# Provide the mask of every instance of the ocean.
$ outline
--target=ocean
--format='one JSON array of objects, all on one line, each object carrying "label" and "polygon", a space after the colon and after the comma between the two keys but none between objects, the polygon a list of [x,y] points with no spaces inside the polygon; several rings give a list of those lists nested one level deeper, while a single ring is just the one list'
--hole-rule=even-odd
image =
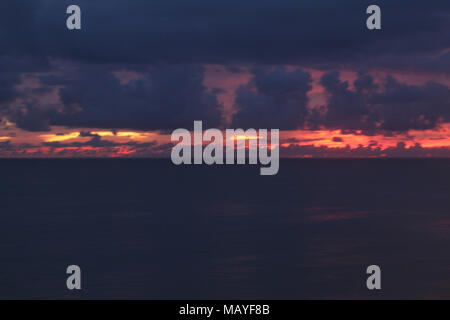
[{"label": "ocean", "polygon": [[[24,160],[0,159],[0,299],[324,299],[415,299],[450,298],[450,159],[347,159],[337,160],[315,159],[281,159],[278,176],[260,176],[259,165],[209,166],[174,166],[169,159],[98,159]],[[70,291],[66,286],[66,267],[77,264],[81,269],[82,289]],[[366,285],[368,265],[378,265],[381,269],[381,290],[368,290]]]}]

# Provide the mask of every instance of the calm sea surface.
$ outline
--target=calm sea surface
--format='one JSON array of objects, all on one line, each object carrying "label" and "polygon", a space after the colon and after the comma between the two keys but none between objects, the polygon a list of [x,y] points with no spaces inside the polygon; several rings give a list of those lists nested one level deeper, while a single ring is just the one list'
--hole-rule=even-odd
[{"label": "calm sea surface", "polygon": [[[194,299],[244,298],[259,299],[367,298],[450,298],[450,160],[282,160],[277,176],[259,176],[259,166],[173,166],[169,160],[0,160],[0,298],[87,298]],[[66,267],[73,263],[82,268],[82,291],[75,292],[66,290]],[[373,264],[380,265],[382,272],[382,290],[375,292],[366,289],[366,267]]]}]

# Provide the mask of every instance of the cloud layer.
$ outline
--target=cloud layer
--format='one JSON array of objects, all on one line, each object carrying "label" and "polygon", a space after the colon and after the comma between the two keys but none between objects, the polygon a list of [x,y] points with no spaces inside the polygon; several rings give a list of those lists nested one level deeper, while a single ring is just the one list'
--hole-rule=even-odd
[{"label": "cloud layer", "polygon": [[[326,130],[340,130],[344,133],[393,136],[413,130],[438,130],[442,124],[450,122],[450,1],[434,0],[427,3],[418,2],[381,0],[377,3],[382,9],[382,31],[370,31],[365,28],[366,8],[372,2],[359,0],[337,1],[333,0],[303,1],[273,0],[251,1],[225,0],[209,1],[205,0],[103,1],[77,0],[82,12],[82,31],[70,31],[65,28],[66,7],[74,2],[39,0],[21,1],[5,0],[0,3],[0,78],[0,117],[3,123],[14,123],[16,127],[29,132],[52,131],[54,126],[88,129],[93,128],[165,131],[181,127],[191,128],[194,120],[202,120],[205,127],[223,127],[225,123],[223,95],[231,101],[232,127]],[[221,66],[236,77],[249,77],[248,83],[234,86],[228,75],[224,75],[216,88],[207,85],[207,67],[213,64]],[[91,143],[106,143],[98,137],[92,137]],[[411,75],[423,79],[418,82],[408,81]],[[354,80],[346,78],[345,72],[355,74]],[[311,97],[319,97],[320,104]]]}]

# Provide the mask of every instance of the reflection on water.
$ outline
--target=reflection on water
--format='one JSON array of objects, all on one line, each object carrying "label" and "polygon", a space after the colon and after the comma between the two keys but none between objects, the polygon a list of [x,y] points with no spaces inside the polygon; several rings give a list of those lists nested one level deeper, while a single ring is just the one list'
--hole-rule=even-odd
[{"label": "reflection on water", "polygon": [[[450,298],[449,188],[450,160],[286,160],[281,162],[279,174],[271,177],[259,176],[257,167],[245,166],[185,166],[177,167],[164,160],[44,160],[40,161],[0,160],[4,173],[0,187],[0,245],[2,256],[0,263],[0,298],[143,298],[156,299],[239,298],[268,299],[353,298]],[[82,267],[83,289],[80,293],[65,290],[65,268],[70,264],[78,264]],[[382,270],[382,292],[373,292],[366,289],[366,267],[372,264],[380,265]]]}]

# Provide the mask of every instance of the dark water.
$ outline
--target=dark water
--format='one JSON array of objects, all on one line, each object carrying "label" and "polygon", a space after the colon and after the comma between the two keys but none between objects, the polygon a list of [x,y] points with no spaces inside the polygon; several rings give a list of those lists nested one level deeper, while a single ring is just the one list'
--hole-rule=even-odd
[{"label": "dark water", "polygon": [[[450,160],[283,160],[277,177],[260,176],[257,166],[174,166],[167,160],[0,160],[0,298],[116,298],[187,299],[250,298],[259,299],[345,298],[450,298]],[[77,263],[82,269],[82,291],[76,292],[66,290],[66,266]],[[380,265],[382,272],[382,290],[375,292],[366,289],[366,267],[372,264]]]}]

